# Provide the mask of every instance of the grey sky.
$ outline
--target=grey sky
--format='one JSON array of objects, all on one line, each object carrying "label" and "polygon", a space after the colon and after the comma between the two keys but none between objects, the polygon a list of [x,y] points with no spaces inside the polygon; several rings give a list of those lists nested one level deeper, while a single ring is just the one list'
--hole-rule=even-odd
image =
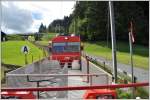
[{"label": "grey sky", "polygon": [[2,19],[2,25],[1,27],[4,32],[9,33],[20,33],[33,32],[37,32],[40,25],[43,22],[44,25],[48,26],[50,22],[51,22],[55,19],[62,19],[64,15],[70,15],[73,10],[73,9],[75,2],[73,1],[37,1],[33,2],[35,1],[10,1],[6,2],[2,1],[2,16],[1,21]]}]

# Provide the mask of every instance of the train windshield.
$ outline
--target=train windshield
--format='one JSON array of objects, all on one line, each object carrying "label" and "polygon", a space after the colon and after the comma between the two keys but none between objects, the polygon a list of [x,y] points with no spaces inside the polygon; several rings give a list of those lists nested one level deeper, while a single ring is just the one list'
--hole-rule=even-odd
[{"label": "train windshield", "polygon": [[79,52],[80,50],[80,42],[67,42],[63,43],[53,43],[53,52],[58,53],[71,52]]}]

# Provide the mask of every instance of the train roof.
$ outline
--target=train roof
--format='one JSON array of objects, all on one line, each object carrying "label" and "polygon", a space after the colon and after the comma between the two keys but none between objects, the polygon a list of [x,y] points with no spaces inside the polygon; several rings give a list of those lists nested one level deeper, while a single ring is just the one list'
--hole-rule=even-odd
[{"label": "train roof", "polygon": [[80,42],[80,36],[72,35],[61,35],[54,37],[52,40],[52,42]]}]

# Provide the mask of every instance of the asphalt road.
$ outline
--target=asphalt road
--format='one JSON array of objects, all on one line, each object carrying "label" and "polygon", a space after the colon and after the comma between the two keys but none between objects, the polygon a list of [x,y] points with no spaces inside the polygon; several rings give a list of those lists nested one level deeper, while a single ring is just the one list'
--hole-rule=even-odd
[{"label": "asphalt road", "polygon": [[[149,81],[149,70],[145,70],[140,68],[134,67],[134,76],[136,77],[138,82],[142,82]],[[131,66],[129,65],[124,64],[120,63],[117,63],[117,69],[121,71],[122,73],[123,71],[127,72],[128,75],[131,76]],[[107,60],[101,57],[94,56],[90,55],[87,55],[95,59],[99,62],[101,63],[105,62],[106,65],[112,69],[113,68],[112,63],[112,61],[111,60]]]}]

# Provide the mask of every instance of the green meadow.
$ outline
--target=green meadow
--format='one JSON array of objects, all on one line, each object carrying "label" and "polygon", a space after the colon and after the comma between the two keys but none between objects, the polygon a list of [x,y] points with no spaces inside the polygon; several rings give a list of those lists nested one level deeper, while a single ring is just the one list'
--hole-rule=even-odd
[{"label": "green meadow", "polygon": [[[110,43],[107,47],[107,43],[103,41],[104,42],[93,42],[95,43],[88,42],[84,42],[84,51],[92,55],[103,57],[108,60],[111,60],[112,58],[112,54],[111,45]],[[148,69],[149,67],[149,56],[148,51],[149,51],[148,47],[143,46],[134,44],[133,47],[133,59],[134,65],[135,67],[139,67],[144,69]],[[121,42],[117,42],[117,46],[116,44],[117,50],[117,61],[121,63],[128,64],[130,64],[130,57],[129,44],[127,43]]]},{"label": "green meadow", "polygon": [[24,66],[25,64],[25,55],[21,50],[22,46],[27,45],[30,49],[28,55],[27,53],[28,64],[32,63],[32,57],[33,55],[33,60],[36,61],[43,57],[43,51],[31,43],[27,41],[5,41],[7,42],[2,42],[1,45],[2,50],[1,48],[2,54],[1,52],[2,59],[2,63],[7,64],[17,65]]}]

